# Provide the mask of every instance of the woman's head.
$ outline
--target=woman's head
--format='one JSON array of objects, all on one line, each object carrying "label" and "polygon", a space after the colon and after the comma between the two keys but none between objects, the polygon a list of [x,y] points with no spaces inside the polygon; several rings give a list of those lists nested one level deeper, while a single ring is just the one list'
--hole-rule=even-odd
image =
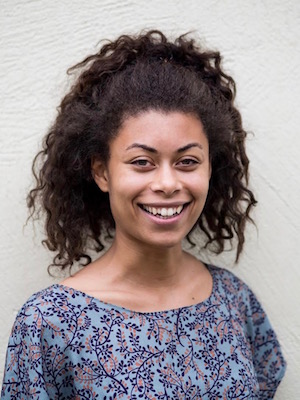
[{"label": "woman's head", "polygon": [[138,36],[122,36],[115,41],[105,44],[98,53],[89,57],[71,69],[81,71],[70,91],[62,101],[57,118],[45,140],[44,147],[35,160],[37,186],[28,195],[28,204],[34,211],[38,201],[46,214],[46,228],[47,238],[45,242],[50,249],[57,252],[53,264],[66,266],[83,257],[90,259],[86,252],[87,242],[92,240],[99,249],[103,249],[100,237],[104,230],[113,231],[114,222],[110,209],[108,194],[99,190],[92,177],[91,161],[97,159],[106,164],[110,156],[110,144],[118,134],[123,122],[146,111],[153,110],[168,113],[177,111],[195,115],[201,122],[209,143],[209,154],[212,171],[207,201],[203,211],[194,227],[199,226],[209,243],[216,242],[217,252],[221,252],[227,239],[238,238],[238,256],[243,247],[245,222],[249,219],[249,212],[255,201],[252,192],[247,188],[248,162],[244,147],[245,133],[242,126],[240,114],[234,105],[235,87],[233,79],[224,73],[220,66],[221,58],[219,53],[199,49],[192,40],[183,35],[173,42],[168,40],[161,32],[152,31]]},{"label": "woman's head", "polygon": [[166,112],[151,110],[140,113],[136,116],[126,118],[119,130],[117,137],[110,142],[110,156],[108,162],[104,163],[98,159],[94,159],[92,163],[92,170],[95,181],[101,190],[109,193],[110,207],[115,223],[115,238],[117,243],[121,243],[128,248],[138,247],[138,251],[146,253],[146,249],[157,249],[180,248],[182,241],[191,230],[196,223],[204,207],[208,191],[211,170],[210,166],[208,141],[201,122],[195,115],[181,112]]}]

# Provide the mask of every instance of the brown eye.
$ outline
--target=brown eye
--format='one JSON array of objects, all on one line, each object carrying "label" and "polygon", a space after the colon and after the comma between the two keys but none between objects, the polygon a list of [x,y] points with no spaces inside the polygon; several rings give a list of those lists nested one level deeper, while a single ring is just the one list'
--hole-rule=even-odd
[{"label": "brown eye", "polygon": [[152,166],[151,162],[149,160],[145,159],[139,159],[132,161],[131,164],[136,166],[139,167],[148,167]]},{"label": "brown eye", "polygon": [[181,165],[187,166],[191,166],[196,164],[200,164],[199,163],[197,160],[189,158],[185,158],[187,159],[180,160],[178,164]]},{"label": "brown eye", "polygon": [[148,162],[147,160],[137,160],[133,162],[133,164],[141,166],[145,166],[149,163]]}]

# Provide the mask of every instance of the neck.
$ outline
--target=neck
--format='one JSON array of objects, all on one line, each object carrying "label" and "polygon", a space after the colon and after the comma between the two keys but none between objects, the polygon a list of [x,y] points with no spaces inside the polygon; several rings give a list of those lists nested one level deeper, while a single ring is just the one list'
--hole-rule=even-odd
[{"label": "neck", "polygon": [[184,272],[182,266],[188,255],[182,251],[181,244],[168,248],[162,248],[132,243],[129,241],[125,241],[116,236],[114,241],[111,247],[104,256],[100,259],[114,275],[114,280],[132,285],[158,288],[161,287],[163,288],[175,286],[181,279]]}]

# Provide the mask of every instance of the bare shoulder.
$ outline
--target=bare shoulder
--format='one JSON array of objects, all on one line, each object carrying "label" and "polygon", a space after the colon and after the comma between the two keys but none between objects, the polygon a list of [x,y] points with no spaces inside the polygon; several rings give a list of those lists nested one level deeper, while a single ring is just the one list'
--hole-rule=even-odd
[{"label": "bare shoulder", "polygon": [[185,253],[186,261],[186,265],[190,266],[189,267],[189,270],[191,274],[191,277],[196,279],[196,281],[198,277],[200,280],[204,280],[211,281],[212,277],[210,272],[206,265],[203,262],[192,255],[188,253]]},{"label": "bare shoulder", "polygon": [[64,279],[64,280],[59,283],[62,285],[67,286],[77,290],[84,291],[88,291],[92,287],[94,287],[96,281],[98,287],[101,282],[105,287],[105,272],[103,268],[101,268],[101,264],[98,260],[84,267],[73,275]]}]

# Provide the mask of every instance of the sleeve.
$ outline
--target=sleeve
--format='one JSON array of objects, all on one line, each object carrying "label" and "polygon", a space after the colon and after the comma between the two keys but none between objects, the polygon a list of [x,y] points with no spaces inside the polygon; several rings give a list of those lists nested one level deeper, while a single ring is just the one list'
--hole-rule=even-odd
[{"label": "sleeve", "polygon": [[43,361],[41,345],[41,317],[37,309],[32,302],[28,301],[19,312],[17,316],[10,335],[8,344],[1,396],[1,400],[28,399],[49,399],[46,388],[43,376]]},{"label": "sleeve", "polygon": [[246,288],[244,292],[244,298],[241,307],[243,311],[246,324],[246,334],[250,343],[253,356],[254,367],[256,372],[260,390],[260,400],[266,400],[273,399],[278,386],[280,383],[285,373],[286,365],[278,340],[269,320],[261,305],[252,291],[245,284]]}]

